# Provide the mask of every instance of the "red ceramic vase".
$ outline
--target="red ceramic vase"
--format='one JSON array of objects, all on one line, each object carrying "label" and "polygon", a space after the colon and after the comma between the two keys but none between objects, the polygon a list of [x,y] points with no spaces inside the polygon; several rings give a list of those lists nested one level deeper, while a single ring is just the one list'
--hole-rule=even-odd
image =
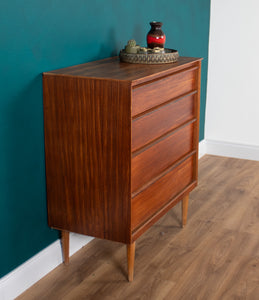
[{"label": "red ceramic vase", "polygon": [[161,28],[163,24],[164,23],[158,22],[150,22],[151,28],[147,35],[147,42],[148,48],[152,48],[152,49],[156,47],[164,48],[166,37],[164,33]]}]

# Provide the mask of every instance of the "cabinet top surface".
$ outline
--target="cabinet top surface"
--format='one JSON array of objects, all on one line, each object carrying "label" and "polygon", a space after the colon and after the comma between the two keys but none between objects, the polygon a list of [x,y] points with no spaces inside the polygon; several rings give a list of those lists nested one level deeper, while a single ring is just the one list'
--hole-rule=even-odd
[{"label": "cabinet top surface", "polygon": [[45,75],[71,76],[76,77],[82,77],[104,79],[108,79],[124,81],[129,81],[133,83],[133,85],[155,78],[159,76],[163,76],[168,74],[173,73],[192,65],[194,63],[201,60],[201,58],[183,57],[179,57],[178,61],[174,63],[154,65],[137,64],[133,64],[121,62],[118,57],[114,57],[105,59],[73,66],[52,71],[43,73]]}]

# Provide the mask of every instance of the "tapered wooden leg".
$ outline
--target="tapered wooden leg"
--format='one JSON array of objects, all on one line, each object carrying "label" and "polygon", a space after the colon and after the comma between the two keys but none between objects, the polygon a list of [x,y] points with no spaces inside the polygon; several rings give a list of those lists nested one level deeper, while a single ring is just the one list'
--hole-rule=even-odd
[{"label": "tapered wooden leg", "polygon": [[61,237],[62,247],[63,261],[65,264],[66,265],[70,264],[69,263],[69,232],[67,231],[61,231]]},{"label": "tapered wooden leg", "polygon": [[182,201],[182,227],[184,227],[186,225],[187,221],[188,204],[189,201],[189,194],[185,196]]},{"label": "tapered wooden leg", "polygon": [[128,244],[127,247],[127,253],[128,269],[128,281],[131,282],[133,281],[134,268],[135,252],[135,242],[131,243],[133,244]]}]

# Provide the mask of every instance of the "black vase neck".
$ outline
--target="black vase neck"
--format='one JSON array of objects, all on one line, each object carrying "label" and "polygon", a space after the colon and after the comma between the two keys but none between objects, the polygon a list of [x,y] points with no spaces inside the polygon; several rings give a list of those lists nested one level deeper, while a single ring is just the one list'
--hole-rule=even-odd
[{"label": "black vase neck", "polygon": [[151,27],[154,28],[161,28],[163,24],[162,22],[156,22],[152,21],[154,22],[150,22]]}]

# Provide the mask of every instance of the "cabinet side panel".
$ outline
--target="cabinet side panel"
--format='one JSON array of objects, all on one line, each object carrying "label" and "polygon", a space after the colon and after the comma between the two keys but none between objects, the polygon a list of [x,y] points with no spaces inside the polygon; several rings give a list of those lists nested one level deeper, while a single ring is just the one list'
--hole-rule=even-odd
[{"label": "cabinet side panel", "polygon": [[131,152],[131,126],[130,105],[131,93],[130,84],[126,82],[44,75],[44,107],[45,141],[46,171],[49,226],[56,228],[122,242],[130,242],[130,174]]},{"label": "cabinet side panel", "polygon": [[200,115],[200,97],[201,79],[201,61],[198,61],[197,63],[198,67],[198,71],[196,75],[196,86],[197,90],[195,106],[195,113],[197,121],[195,124],[196,127],[194,133],[194,144],[196,149],[196,153],[195,166],[194,165],[195,171],[195,180],[198,180],[198,162],[199,154],[198,156],[199,142],[199,133]]}]

